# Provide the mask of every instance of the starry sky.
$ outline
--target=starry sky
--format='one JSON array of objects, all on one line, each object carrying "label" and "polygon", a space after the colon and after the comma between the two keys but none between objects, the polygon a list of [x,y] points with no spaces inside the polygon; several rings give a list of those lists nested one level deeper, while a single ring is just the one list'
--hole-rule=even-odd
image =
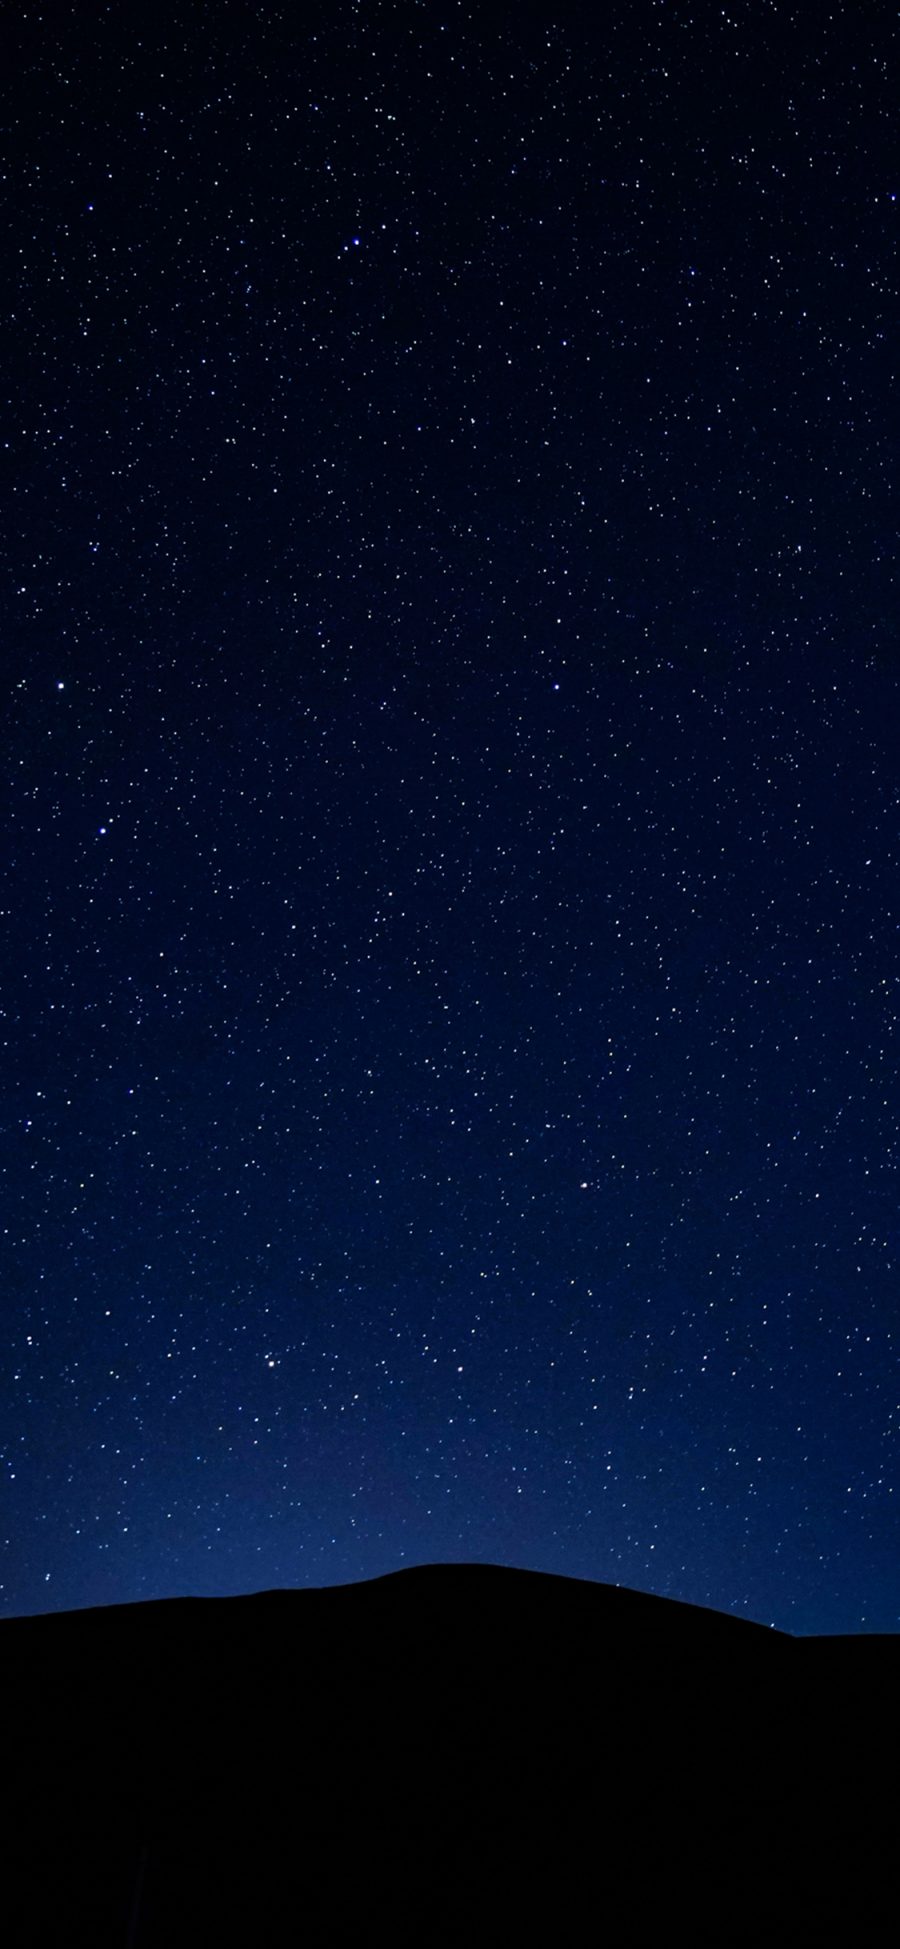
[{"label": "starry sky", "polygon": [[347,1583],[425,1561],[487,1561],[629,1585],[802,1632],[900,1629],[898,1515],[898,677],[889,510],[896,203],[895,17],[878,3],[636,0],[595,9],[432,0],[80,3],[16,8],[4,62],[3,762],[1,1608],[8,1616],[170,1596]]}]

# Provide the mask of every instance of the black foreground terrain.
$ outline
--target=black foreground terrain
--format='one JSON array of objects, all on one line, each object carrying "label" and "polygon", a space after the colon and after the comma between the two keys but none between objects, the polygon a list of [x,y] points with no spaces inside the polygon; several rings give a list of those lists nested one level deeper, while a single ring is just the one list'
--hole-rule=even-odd
[{"label": "black foreground terrain", "polygon": [[4,1826],[3,1943],[133,1949],[185,1944],[283,1945],[380,1938],[401,1943],[650,1942],[676,1932],[718,1942],[879,1941],[892,1915],[898,1827],[898,1637],[795,1638],[728,1616],[604,1585],[482,1564],[410,1568],[363,1584],[232,1598],[176,1600],[3,1621],[0,1648],[10,1815]]}]

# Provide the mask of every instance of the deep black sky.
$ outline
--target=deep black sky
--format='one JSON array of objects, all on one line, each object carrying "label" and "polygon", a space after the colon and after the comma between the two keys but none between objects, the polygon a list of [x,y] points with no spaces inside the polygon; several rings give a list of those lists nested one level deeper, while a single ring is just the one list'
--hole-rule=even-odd
[{"label": "deep black sky", "polygon": [[627,1584],[803,1631],[898,1629],[898,677],[890,564],[897,125],[894,9],[867,3],[524,7],[520,4],[84,5],[17,8],[4,65],[3,808],[2,1594],[8,1615],[165,1596],[348,1582],[424,1560],[486,1560]]}]

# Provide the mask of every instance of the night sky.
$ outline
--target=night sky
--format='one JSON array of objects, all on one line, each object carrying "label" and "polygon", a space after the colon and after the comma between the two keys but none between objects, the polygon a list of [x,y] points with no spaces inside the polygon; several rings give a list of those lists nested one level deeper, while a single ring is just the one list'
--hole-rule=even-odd
[{"label": "night sky", "polygon": [[341,1],[145,5],[18,7],[5,25],[2,646],[2,1593],[7,1615],[158,1598],[352,1582],[425,1561],[486,1561],[634,1586],[802,1632],[898,1629],[900,684],[890,560],[897,117],[895,10],[882,5],[639,0],[602,7]]}]

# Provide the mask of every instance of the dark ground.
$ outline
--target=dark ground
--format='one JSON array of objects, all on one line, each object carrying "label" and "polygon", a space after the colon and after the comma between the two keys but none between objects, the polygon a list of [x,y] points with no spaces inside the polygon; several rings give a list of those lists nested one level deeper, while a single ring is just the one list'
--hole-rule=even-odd
[{"label": "dark ground", "polygon": [[3,1939],[9,1946],[316,1943],[363,1934],[401,1942],[571,1940],[646,1943],[673,1929],[716,1941],[875,1941],[887,1921],[896,1840],[897,1638],[868,1636],[801,1640],[730,1617],[612,1587],[490,1565],[436,1565],[413,1568],[364,1584],[224,1599],[176,1600],[5,1621],[0,1628],[7,1765],[14,1805],[7,1825]]}]

